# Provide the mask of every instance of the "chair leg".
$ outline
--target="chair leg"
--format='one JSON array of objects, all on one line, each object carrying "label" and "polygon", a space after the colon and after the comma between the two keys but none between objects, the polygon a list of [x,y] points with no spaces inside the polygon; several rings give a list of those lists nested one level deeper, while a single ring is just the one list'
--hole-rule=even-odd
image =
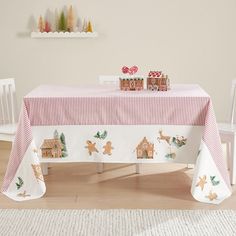
[{"label": "chair leg", "polygon": [[236,182],[236,170],[235,172],[236,164],[236,149],[235,151],[236,143],[236,138],[234,135],[233,140],[231,144],[231,148],[230,163],[230,175],[231,183],[233,186]]},{"label": "chair leg", "polygon": [[44,175],[48,175],[48,163],[41,163],[42,174]]},{"label": "chair leg", "polygon": [[229,171],[230,169],[230,161],[231,157],[230,148],[230,142],[227,142],[226,145],[226,151],[227,165]]},{"label": "chair leg", "polygon": [[102,172],[103,174],[104,164],[104,163],[97,163],[97,173],[101,174]]},{"label": "chair leg", "polygon": [[140,170],[141,164],[137,164],[135,165],[136,169],[136,174],[140,174],[141,171]]}]

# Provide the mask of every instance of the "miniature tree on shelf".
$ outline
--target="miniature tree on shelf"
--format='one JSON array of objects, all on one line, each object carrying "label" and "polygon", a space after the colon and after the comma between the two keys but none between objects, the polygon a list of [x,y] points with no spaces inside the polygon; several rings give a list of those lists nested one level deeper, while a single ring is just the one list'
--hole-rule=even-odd
[{"label": "miniature tree on shelf", "polygon": [[86,32],[93,32],[92,25],[90,21],[88,23]]},{"label": "miniature tree on shelf", "polygon": [[87,32],[87,23],[85,19],[84,19],[82,28],[82,32]]},{"label": "miniature tree on shelf", "polygon": [[68,12],[67,21],[67,31],[69,32],[73,32],[74,30],[74,15],[72,6],[71,5]]},{"label": "miniature tree on shelf", "polygon": [[44,31],[48,33],[49,32],[51,32],[51,27],[48,21],[46,21],[45,26],[45,30]]},{"label": "miniature tree on shelf", "polygon": [[43,16],[40,16],[38,24],[38,29],[40,32],[44,32],[45,27],[43,18],[41,17]]},{"label": "miniature tree on shelf", "polygon": [[[36,34],[36,32],[32,32],[31,37],[33,38],[44,37],[44,36],[48,38],[57,37],[82,37],[86,36],[83,34],[80,35],[81,32],[89,33],[93,33],[93,27],[92,22],[86,19],[83,20],[83,25],[76,17],[76,13],[75,15],[74,7],[70,4],[67,8],[59,11],[56,8],[54,14],[49,10],[48,9],[46,13],[44,18],[40,15],[37,26],[38,28],[38,32],[43,33],[44,33],[44,34]],[[70,35],[66,33],[67,34],[57,34],[57,32],[67,32],[76,33]],[[92,37],[96,37],[96,34],[87,34],[87,37]],[[52,32],[54,33],[47,34],[43,32]]]},{"label": "miniature tree on shelf", "polygon": [[65,16],[63,11],[60,16],[59,23],[59,27],[58,25],[59,31],[65,32],[67,28],[66,25],[66,21]]},{"label": "miniature tree on shelf", "polygon": [[54,29],[56,32],[59,31],[59,16],[58,11],[56,8],[54,15],[54,19],[55,17],[54,22],[55,22],[54,25]]}]

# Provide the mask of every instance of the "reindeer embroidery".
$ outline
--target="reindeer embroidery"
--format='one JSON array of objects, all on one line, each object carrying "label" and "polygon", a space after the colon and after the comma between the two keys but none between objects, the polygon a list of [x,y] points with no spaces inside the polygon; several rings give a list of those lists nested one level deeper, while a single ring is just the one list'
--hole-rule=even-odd
[{"label": "reindeer embroidery", "polygon": [[157,138],[160,143],[160,140],[165,140],[167,143],[168,144],[170,145],[171,138],[172,137],[163,135],[163,131],[161,129],[159,132],[160,137]]},{"label": "reindeer embroidery", "polygon": [[157,137],[157,139],[161,144],[161,140],[167,141],[166,142],[169,147],[169,154],[168,152],[165,156],[166,158],[175,159],[176,157],[176,153],[172,151],[173,146],[174,147],[179,148],[185,145],[186,145],[187,139],[182,136],[176,135],[175,137],[164,135],[162,130],[159,130],[159,137]]}]

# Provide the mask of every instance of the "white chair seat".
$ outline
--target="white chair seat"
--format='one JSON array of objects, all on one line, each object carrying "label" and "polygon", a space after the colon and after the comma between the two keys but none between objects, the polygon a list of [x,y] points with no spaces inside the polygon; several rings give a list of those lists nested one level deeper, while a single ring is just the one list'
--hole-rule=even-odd
[{"label": "white chair seat", "polygon": [[0,133],[3,134],[15,135],[17,126],[16,122],[15,124],[12,124],[0,125]]},{"label": "white chair seat", "polygon": [[236,131],[236,126],[235,124],[225,123],[218,123],[218,128],[220,132],[233,133],[235,133]]}]

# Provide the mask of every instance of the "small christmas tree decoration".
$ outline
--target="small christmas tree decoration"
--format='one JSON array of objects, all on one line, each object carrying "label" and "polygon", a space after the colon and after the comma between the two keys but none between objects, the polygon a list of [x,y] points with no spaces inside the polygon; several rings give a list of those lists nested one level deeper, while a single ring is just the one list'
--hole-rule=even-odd
[{"label": "small christmas tree decoration", "polygon": [[51,27],[48,21],[46,21],[45,26],[45,30],[44,31],[48,33],[49,32],[51,32]]},{"label": "small christmas tree decoration", "polygon": [[91,22],[89,21],[88,23],[86,32],[93,32],[93,30]]},{"label": "small christmas tree decoration", "polygon": [[74,30],[74,15],[72,6],[71,5],[68,12],[67,21],[67,31],[69,32],[73,32]]},{"label": "small christmas tree decoration", "polygon": [[82,32],[87,32],[87,21],[84,19],[83,23]]},{"label": "small christmas tree decoration", "polygon": [[63,11],[60,16],[59,23],[59,27],[58,25],[59,31],[65,32],[67,28],[66,25],[66,21],[65,16]]},{"label": "small christmas tree decoration", "polygon": [[38,24],[38,29],[40,32],[44,32],[45,26],[44,21],[42,17],[43,16],[40,16]]},{"label": "small christmas tree decoration", "polygon": [[92,38],[97,37],[97,33],[94,31],[93,27],[92,22],[87,19],[89,18],[82,19],[78,19],[75,11],[73,5],[69,5],[69,6],[60,10],[57,9],[53,12],[52,10],[48,9],[44,15],[40,15],[37,21],[32,24],[38,28],[36,29],[32,26],[31,38]]},{"label": "small christmas tree decoration", "polygon": [[59,16],[58,11],[56,8],[54,15],[54,30],[55,32],[59,31]]}]

